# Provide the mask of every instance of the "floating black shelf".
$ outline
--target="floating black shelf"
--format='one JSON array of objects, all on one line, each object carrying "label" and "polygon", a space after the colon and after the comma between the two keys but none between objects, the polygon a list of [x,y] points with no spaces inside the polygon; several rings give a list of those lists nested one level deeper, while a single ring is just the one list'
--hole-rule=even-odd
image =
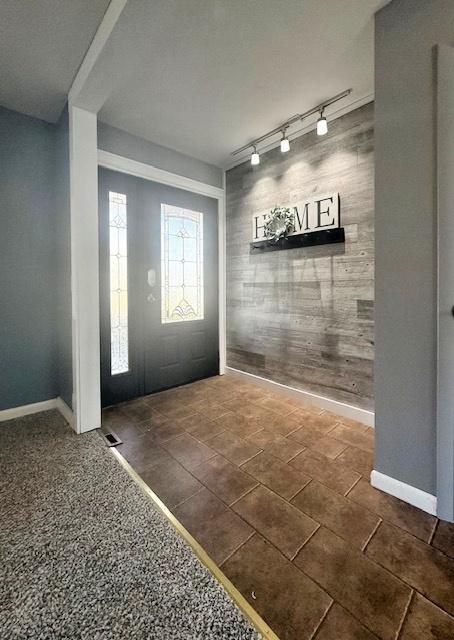
[{"label": "floating black shelf", "polygon": [[282,238],[277,242],[267,240],[250,243],[250,253],[254,254],[272,251],[283,250],[327,244],[334,243],[341,243],[345,242],[345,238],[344,227],[319,231]]}]

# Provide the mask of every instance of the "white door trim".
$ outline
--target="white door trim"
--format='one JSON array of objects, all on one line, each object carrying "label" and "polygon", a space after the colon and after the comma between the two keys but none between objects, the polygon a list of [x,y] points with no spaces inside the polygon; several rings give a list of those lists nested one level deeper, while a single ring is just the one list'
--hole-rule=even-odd
[{"label": "white door trim", "polygon": [[69,111],[70,188],[71,232],[71,270],[72,316],[73,407],[77,434],[101,427],[100,377],[99,298],[98,190],[97,143],[97,115],[70,104]]},{"label": "white door trim", "polygon": [[224,198],[224,189],[217,187],[174,173],[122,156],[98,149],[98,164],[103,167],[170,186],[178,188],[217,199]]},{"label": "white door trim", "polygon": [[216,199],[218,204],[218,267],[219,277],[218,281],[219,333],[219,374],[224,375],[226,363],[226,236],[225,190],[217,187],[140,162],[122,156],[98,149],[98,165],[108,169],[134,176]]}]

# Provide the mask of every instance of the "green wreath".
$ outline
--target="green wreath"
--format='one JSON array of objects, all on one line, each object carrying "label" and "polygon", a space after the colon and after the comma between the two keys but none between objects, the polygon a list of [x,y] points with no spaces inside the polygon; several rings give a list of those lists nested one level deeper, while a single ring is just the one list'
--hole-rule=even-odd
[{"label": "green wreath", "polygon": [[280,239],[285,237],[294,230],[294,217],[289,208],[275,206],[268,215],[265,222],[264,231],[266,238],[270,241],[277,243]]}]

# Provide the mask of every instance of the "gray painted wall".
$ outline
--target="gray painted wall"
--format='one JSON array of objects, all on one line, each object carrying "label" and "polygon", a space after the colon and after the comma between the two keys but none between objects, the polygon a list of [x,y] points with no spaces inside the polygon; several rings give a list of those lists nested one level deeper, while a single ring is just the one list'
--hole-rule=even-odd
[{"label": "gray painted wall", "polygon": [[[260,166],[254,168],[247,161],[226,173],[227,221],[227,361],[230,366],[282,383],[367,409],[373,408],[373,332],[374,280],[374,184],[373,104],[369,104],[331,122],[328,134],[322,138],[311,132],[292,141],[290,153],[283,155],[278,148],[262,154]],[[251,215],[269,210],[277,204],[287,204],[339,191],[341,202],[341,221],[346,233],[346,244],[332,244],[250,255],[249,248],[252,232]]]},{"label": "gray painted wall", "polygon": [[69,162],[69,128],[68,113],[66,108],[56,126],[55,183],[56,207],[56,244],[57,254],[56,311],[57,333],[57,359],[58,395],[65,401],[68,406],[72,407],[73,382],[72,375],[72,314],[71,291],[71,230],[70,207]]},{"label": "gray painted wall", "polygon": [[58,392],[56,361],[56,239],[55,235],[56,217],[54,194],[54,159],[55,145],[54,126],[0,107],[0,302],[0,410],[56,397]]},{"label": "gray painted wall", "polygon": [[436,390],[436,258],[435,162],[433,46],[440,43],[454,44],[454,2],[450,0],[395,0],[376,15],[375,69],[376,77],[375,97],[376,161],[376,340],[375,385],[376,427],[376,469],[381,472],[432,494],[436,493],[436,437],[435,414]]},{"label": "gray painted wall", "polygon": [[98,121],[98,148],[107,151],[141,162],[152,165],[157,168],[171,172],[218,187],[223,187],[223,172],[220,168],[138,137],[104,123]]}]

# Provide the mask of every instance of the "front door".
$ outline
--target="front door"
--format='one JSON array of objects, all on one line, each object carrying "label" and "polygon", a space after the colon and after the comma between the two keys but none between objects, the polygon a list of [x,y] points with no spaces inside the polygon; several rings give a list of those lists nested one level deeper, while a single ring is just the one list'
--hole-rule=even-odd
[{"label": "front door", "polygon": [[99,175],[101,362],[102,405],[106,406],[219,373],[218,330],[218,264],[217,201],[193,193],[100,168]]}]

